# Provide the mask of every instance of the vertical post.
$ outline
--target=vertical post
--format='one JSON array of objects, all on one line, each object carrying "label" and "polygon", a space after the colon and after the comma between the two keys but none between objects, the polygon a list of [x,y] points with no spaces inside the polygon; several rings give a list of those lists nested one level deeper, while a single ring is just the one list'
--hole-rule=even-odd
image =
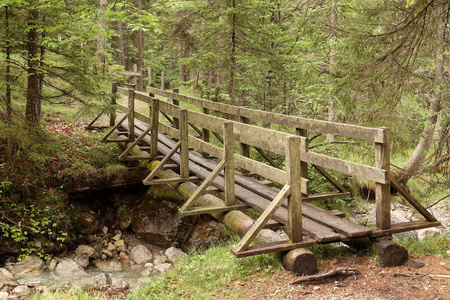
[{"label": "vertical post", "polygon": [[129,127],[128,133],[128,137],[129,141],[133,141],[134,139],[134,119],[135,115],[134,108],[134,90],[132,89],[128,89],[128,129]]},{"label": "vertical post", "polygon": [[[250,146],[244,143],[240,143],[241,155],[245,157],[250,157]],[[239,117],[240,121],[241,122],[245,124],[249,124],[249,120],[250,121],[248,118],[244,117],[240,116],[242,117]],[[249,174],[249,171],[247,170],[242,169],[242,173],[245,174]]]},{"label": "vertical post", "polygon": [[224,123],[224,129],[223,133],[224,139],[224,150],[223,159],[225,162],[224,176],[225,184],[225,205],[230,206],[235,204],[235,191],[234,168],[234,143],[233,122],[228,121]]},{"label": "vertical post", "polygon": [[[112,82],[111,95],[110,103],[113,108],[116,104],[117,90],[117,84],[116,82]],[[110,126],[114,126],[115,125],[116,117],[115,108],[114,111],[110,113]]]},{"label": "vertical post", "polygon": [[[152,116],[152,105],[149,105],[149,115],[151,119]],[[155,94],[151,93],[149,93],[149,95],[151,98],[155,98]],[[149,86],[151,87],[155,87],[154,83],[151,83],[150,81]],[[151,67],[150,70],[151,72]]]},{"label": "vertical post", "polygon": [[300,156],[301,137],[295,136],[286,137],[286,166],[287,180],[291,190],[288,200],[288,235],[291,241],[295,243],[302,241],[303,237],[302,230],[302,204],[301,181],[301,163]]},{"label": "vertical post", "polygon": [[137,86],[138,81],[137,76],[138,68],[136,64],[133,65],[133,70],[134,74],[133,76],[134,82],[133,80],[134,86],[135,89]]},{"label": "vertical post", "polygon": [[188,112],[186,109],[182,109],[178,111],[180,111],[179,126],[179,141],[181,142],[180,157],[180,174],[181,178],[188,178],[189,176],[189,170],[188,137]]},{"label": "vertical post", "polygon": [[151,86],[152,82],[152,69],[151,67],[147,67],[148,77],[148,86]]},{"label": "vertical post", "polygon": [[[308,179],[308,163],[304,162],[301,162],[301,177],[307,179]],[[307,138],[308,137],[308,133],[306,129],[296,128],[296,135]],[[304,195],[307,197],[310,191],[308,189],[308,193]],[[309,186],[308,187],[309,189]]]},{"label": "vertical post", "polygon": [[151,121],[151,136],[150,153],[152,157],[156,157],[158,152],[158,136],[159,116],[159,100],[152,97]]},{"label": "vertical post", "polygon": [[165,84],[165,72],[163,71],[161,71],[161,84],[160,89],[163,90],[164,90]]},{"label": "vertical post", "polygon": [[388,128],[384,127],[380,129],[384,137],[384,143],[375,143],[375,167],[380,168],[386,170],[386,184],[376,183],[376,226],[382,230],[391,228],[390,194],[390,180],[389,182],[390,174],[390,137]]},{"label": "vertical post", "polygon": [[[173,118],[173,124],[175,128],[180,129],[180,122],[178,118],[174,117]],[[172,99],[173,104],[177,106],[179,106],[179,100]],[[177,88],[172,89],[173,93],[179,93],[179,89]]]}]

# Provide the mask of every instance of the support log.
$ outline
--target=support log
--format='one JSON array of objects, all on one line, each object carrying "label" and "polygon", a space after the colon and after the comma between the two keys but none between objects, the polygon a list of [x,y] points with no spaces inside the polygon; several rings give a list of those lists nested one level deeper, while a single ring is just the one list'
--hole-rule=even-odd
[{"label": "support log", "polygon": [[391,240],[382,240],[380,241],[375,241],[374,244],[377,250],[380,261],[383,267],[399,266],[402,265],[408,261],[408,253],[407,249],[403,246]]}]

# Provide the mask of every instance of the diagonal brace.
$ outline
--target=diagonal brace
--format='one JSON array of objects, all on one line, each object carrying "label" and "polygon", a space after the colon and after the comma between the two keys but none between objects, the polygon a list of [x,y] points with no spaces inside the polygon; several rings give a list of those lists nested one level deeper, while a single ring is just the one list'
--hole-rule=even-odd
[{"label": "diagonal brace", "polygon": [[[119,127],[128,116],[128,114],[125,114],[110,130],[109,129],[105,136],[101,139],[102,142],[107,141],[107,138]],[[125,139],[124,141],[126,141]]]},{"label": "diagonal brace", "polygon": [[[118,157],[119,161],[127,160],[125,158],[139,142],[145,137],[152,128],[150,127],[148,127],[131,145]],[[153,152],[152,154],[154,155]]]},{"label": "diagonal brace", "polygon": [[181,146],[181,141],[180,141],[178,142],[177,142],[170,152],[166,154],[159,164],[156,167],[143,181],[144,186],[145,185],[148,185],[149,183],[155,176],[164,166],[168,161],[177,151]]}]

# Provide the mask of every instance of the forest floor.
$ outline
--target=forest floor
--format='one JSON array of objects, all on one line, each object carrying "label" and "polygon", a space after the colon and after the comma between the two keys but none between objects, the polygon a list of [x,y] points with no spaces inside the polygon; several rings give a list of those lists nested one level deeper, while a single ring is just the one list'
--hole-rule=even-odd
[{"label": "forest floor", "polygon": [[[261,276],[257,274],[252,276],[244,282],[237,282],[227,287],[233,295],[245,295],[246,300],[253,299],[370,299],[406,299],[443,300],[450,299],[450,260],[439,256],[427,256],[413,259],[404,266],[394,267],[380,267],[375,257],[340,255],[324,262],[320,269],[319,274],[341,267],[355,268],[360,271],[360,275],[353,275],[344,279],[333,277],[327,280],[291,285],[290,283],[304,277],[295,276],[289,271],[281,270],[273,274]],[[425,266],[417,268],[415,262],[421,262]],[[215,299],[230,299],[216,294]]]}]

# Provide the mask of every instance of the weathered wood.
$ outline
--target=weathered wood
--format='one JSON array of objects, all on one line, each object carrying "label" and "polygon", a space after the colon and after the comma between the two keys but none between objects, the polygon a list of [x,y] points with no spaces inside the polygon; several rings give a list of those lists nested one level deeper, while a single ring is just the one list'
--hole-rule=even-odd
[{"label": "weathered wood", "polygon": [[302,194],[300,182],[301,174],[301,158],[300,149],[301,137],[295,136],[290,136],[285,139],[286,159],[286,171],[288,184],[291,188],[291,192],[288,198],[288,235],[291,241],[295,243],[302,241],[303,237],[302,226]]},{"label": "weathered wood", "polygon": [[107,142],[108,137],[120,126],[128,116],[129,115],[124,115],[112,128],[107,131],[107,132],[101,140],[101,142]]},{"label": "weathered wood", "polygon": [[137,139],[129,146],[119,155],[118,160],[121,161],[127,160],[126,157],[137,144],[146,136],[151,129],[151,127],[148,127],[143,133],[139,135]]},{"label": "weathered wood", "polygon": [[147,185],[170,184],[173,183],[179,183],[187,181],[197,181],[201,180],[197,177],[193,176],[190,177],[186,178],[179,177],[167,179],[154,179],[145,183]]},{"label": "weathered wood", "polygon": [[323,176],[335,187],[341,192],[346,193],[347,191],[343,185],[342,185],[329,174],[325,169],[321,167],[316,165],[311,165]]},{"label": "weathered wood", "polygon": [[181,145],[181,141],[180,141],[176,143],[172,150],[171,151],[167,153],[161,161],[153,170],[148,176],[148,177],[143,180],[143,184],[146,185],[150,184],[150,183],[155,176],[156,176],[157,172],[159,172],[169,160],[176,152]]},{"label": "weathered wood", "polygon": [[[287,270],[292,271],[296,275],[309,275],[317,273],[317,262],[313,253],[307,249],[302,248],[298,248],[286,254],[283,258],[283,264]],[[313,242],[313,240],[309,239],[305,239],[305,243],[306,245],[309,241]],[[298,272],[301,271],[301,273]]]},{"label": "weathered wood", "polygon": [[152,69],[151,67],[147,67],[148,79],[148,86],[151,86],[152,82]]},{"label": "weathered wood", "polygon": [[424,220],[415,220],[417,221],[412,221],[408,222],[392,224],[391,228],[383,230],[377,229],[373,230],[371,237],[377,237],[389,235],[396,233],[404,232],[409,231],[427,228],[441,226],[441,223],[439,221],[433,222],[428,221]]},{"label": "weathered wood", "polygon": [[374,241],[374,245],[377,250],[377,253],[380,259],[381,264],[385,267],[398,266],[402,265],[408,261],[408,253],[407,249],[403,246],[391,240],[382,240],[380,241]]},{"label": "weathered wood", "polygon": [[435,217],[424,207],[420,204],[418,200],[410,193],[400,184],[393,178],[391,178],[390,182],[395,189],[415,208],[425,219],[431,222],[433,222],[437,221]]},{"label": "weathered wood", "polygon": [[180,112],[180,117],[178,120],[179,124],[178,125],[180,135],[179,138],[180,144],[181,142],[180,149],[180,176],[183,178],[187,178],[189,175],[189,160],[188,137],[188,131],[187,114],[187,110],[185,109],[181,109]]},{"label": "weathered wood", "polygon": [[[305,138],[305,144],[306,142],[305,148],[306,148],[305,152],[307,152],[309,147],[308,142],[309,144],[308,135],[308,131],[305,129],[300,128],[296,128],[296,134]],[[307,179],[308,179],[308,163],[303,161],[302,161],[300,166],[301,168],[301,177]],[[307,197],[310,193],[310,189],[308,189],[306,193],[304,193]]]},{"label": "weathered wood", "polygon": [[[181,127],[179,127],[180,125],[180,120],[178,118],[174,117],[173,120],[173,126],[178,129]],[[172,99],[172,101],[173,105],[178,106],[179,106],[179,101],[175,99]],[[173,93],[178,93],[179,91],[179,89],[177,88],[172,89]]]},{"label": "weathered wood", "polygon": [[284,201],[284,199],[288,196],[291,191],[290,185],[285,185],[277,196],[267,207],[261,215],[247,232],[241,240],[237,245],[232,247],[234,251],[238,253],[242,251],[245,251],[252,242],[256,236],[262,229],[267,222],[274,214]]},{"label": "weathered wood", "polygon": [[334,193],[324,193],[309,195],[306,197],[302,197],[303,202],[308,201],[312,201],[328,199],[333,198],[345,198],[350,196],[352,195],[348,192],[340,193],[342,192],[338,192]]},{"label": "weathered wood", "polygon": [[246,209],[250,208],[247,205],[243,204],[235,204],[237,205],[232,205],[208,207],[197,208],[189,209],[182,212],[183,216],[189,216],[194,215],[207,214],[221,212],[225,212],[235,210],[239,210]]},{"label": "weathered wood", "polygon": [[346,174],[367,179],[376,182],[384,184],[388,182],[388,175],[386,170],[378,167],[372,167],[365,165],[349,161],[331,157],[325,155],[312,152],[307,152],[302,155],[302,160],[308,163],[320,166],[340,172]]},{"label": "weathered wood", "polygon": [[225,162],[224,176],[225,186],[225,192],[224,196],[226,206],[234,205],[235,201],[235,194],[234,161],[234,133],[233,135],[234,123],[232,122],[225,122],[223,130],[224,142],[224,152],[223,159]]},{"label": "weathered wood", "polygon": [[[111,92],[110,105],[114,107],[116,105],[117,89],[118,86],[116,82],[112,82]],[[110,113],[110,127],[113,126],[114,126],[116,119],[116,115],[115,111],[114,111]]]},{"label": "weathered wood", "polygon": [[[239,258],[270,253],[283,252],[289,251],[283,258],[283,265],[287,270],[291,271],[295,274],[313,274],[312,271],[317,268],[317,261],[312,252],[304,248],[317,245],[317,242],[311,239],[305,239],[305,241],[299,243],[279,242],[253,245],[249,246],[247,250],[239,252],[233,248],[231,250],[234,255]],[[286,260],[284,259],[287,255],[291,256]],[[298,252],[299,248],[303,251]],[[304,255],[299,255],[300,253],[304,253]]]},{"label": "weathered wood", "polygon": [[390,186],[389,182],[390,176],[390,145],[389,132],[387,128],[384,128],[383,132],[385,137],[385,143],[375,143],[375,167],[385,170],[387,181],[385,182],[376,181],[375,193],[376,203],[376,226],[382,230],[391,228],[391,221],[390,198]]},{"label": "weathered wood", "polygon": [[[244,157],[250,158],[250,146],[244,143],[240,143],[240,154]],[[240,122],[244,123],[245,124],[249,124],[250,120],[249,119],[244,117],[240,117]],[[248,174],[249,173],[248,170],[242,169],[242,173],[244,174]]]},{"label": "weathered wood", "polygon": [[151,108],[152,106],[151,125],[151,141],[150,145],[151,149],[150,152],[151,156],[156,156],[158,152],[158,138],[159,128],[159,105],[160,101],[157,99],[152,99],[152,103]]},{"label": "weathered wood", "polygon": [[298,284],[310,281],[321,281],[328,278],[336,276],[341,276],[343,275],[348,276],[352,276],[361,274],[361,272],[354,268],[341,267],[337,268],[322,274],[311,276],[310,276],[296,280],[290,283],[291,285]]},{"label": "weathered wood", "polygon": [[[165,71],[161,71],[160,84],[161,82],[160,89],[163,90],[165,89]],[[156,92],[155,94],[157,94]]]},{"label": "weathered wood", "polygon": [[344,124],[334,122],[317,120],[268,112],[230,105],[211,101],[193,97],[186,96],[156,89],[149,87],[148,91],[162,96],[178,100],[187,103],[232,115],[245,117],[255,121],[268,122],[295,128],[299,128],[352,138],[373,142],[378,142],[382,143],[386,142],[383,135],[378,128],[372,128],[354,125]]},{"label": "weathered wood", "polygon": [[134,136],[134,124],[135,116],[134,103],[135,105],[134,96],[134,90],[129,88],[127,97],[128,109],[128,130],[129,134],[128,137],[130,141],[133,141],[135,137]]}]

